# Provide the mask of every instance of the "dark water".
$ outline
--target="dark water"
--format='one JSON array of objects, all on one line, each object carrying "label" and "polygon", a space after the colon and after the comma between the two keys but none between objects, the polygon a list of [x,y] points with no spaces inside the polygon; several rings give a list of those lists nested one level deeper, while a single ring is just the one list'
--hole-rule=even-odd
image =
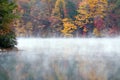
[{"label": "dark water", "polygon": [[0,52],[0,80],[120,80],[120,49],[119,51],[120,45],[120,39],[38,39],[33,38],[31,39],[18,39],[18,43],[17,47],[21,50],[17,52]]}]

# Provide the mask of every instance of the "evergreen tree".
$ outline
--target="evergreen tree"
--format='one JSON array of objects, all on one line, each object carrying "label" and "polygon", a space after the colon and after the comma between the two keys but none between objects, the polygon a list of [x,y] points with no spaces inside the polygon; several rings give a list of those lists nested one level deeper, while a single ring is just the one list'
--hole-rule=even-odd
[{"label": "evergreen tree", "polygon": [[0,48],[8,48],[13,47],[17,44],[16,39],[16,38],[15,34],[13,30],[12,23],[13,23],[15,18],[17,18],[17,16],[15,10],[17,6],[16,6],[15,2],[7,0],[0,0]]},{"label": "evergreen tree", "polygon": [[72,19],[73,20],[74,20],[76,15],[77,15],[77,8],[75,4],[74,2],[73,4],[73,2],[69,0],[65,2],[67,3],[66,6],[66,12],[68,16],[67,17]]}]

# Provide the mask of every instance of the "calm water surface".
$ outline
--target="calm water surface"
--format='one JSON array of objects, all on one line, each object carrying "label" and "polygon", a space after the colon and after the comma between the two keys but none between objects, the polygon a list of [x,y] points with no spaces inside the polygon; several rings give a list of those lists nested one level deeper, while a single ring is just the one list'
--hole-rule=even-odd
[{"label": "calm water surface", "polygon": [[82,39],[56,39],[54,38],[50,39],[30,38],[18,38],[18,43],[17,47],[18,47],[20,51],[16,52],[0,52],[0,80],[120,80],[120,39],[118,38],[108,38],[110,39],[105,38],[99,39],[101,38],[96,39],[92,38]]}]

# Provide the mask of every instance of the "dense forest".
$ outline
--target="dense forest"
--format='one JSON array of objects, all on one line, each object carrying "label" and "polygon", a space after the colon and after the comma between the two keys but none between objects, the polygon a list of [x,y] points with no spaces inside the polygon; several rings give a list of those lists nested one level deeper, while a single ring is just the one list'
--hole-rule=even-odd
[{"label": "dense forest", "polygon": [[21,19],[16,20],[15,24],[14,25],[17,36],[22,36],[29,37],[33,36],[46,37],[89,37],[93,36],[98,37],[111,36],[115,36],[119,34],[120,28],[120,0],[17,0],[18,8],[19,13],[20,11]]},{"label": "dense forest", "polygon": [[[119,35],[120,31],[120,0],[16,0],[13,5],[13,3],[12,0],[0,0],[0,22],[3,20],[3,24],[1,25],[0,26],[4,26],[4,30],[3,27],[0,27],[0,35],[4,36],[3,35],[2,33],[5,33],[5,35],[9,35],[10,34],[14,35],[16,34],[19,37],[95,37],[114,36]],[[7,13],[7,16],[5,16],[5,20],[2,19],[2,13]],[[17,14],[21,18],[16,18],[12,16]],[[7,1],[9,5],[3,4],[1,3],[3,2]],[[2,9],[6,10],[4,11],[6,12],[2,12]],[[10,32],[9,34],[6,32]],[[8,13],[12,12],[11,13],[11,14]],[[6,21],[7,20],[8,18],[8,21]],[[15,34],[14,33],[12,32],[15,32]]]}]

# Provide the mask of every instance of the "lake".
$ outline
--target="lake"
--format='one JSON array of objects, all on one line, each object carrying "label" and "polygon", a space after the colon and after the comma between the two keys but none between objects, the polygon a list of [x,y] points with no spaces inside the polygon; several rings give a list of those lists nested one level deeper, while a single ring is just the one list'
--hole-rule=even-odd
[{"label": "lake", "polygon": [[38,38],[18,38],[18,43],[17,48],[18,46],[19,51],[7,52],[0,52],[0,80],[120,80],[120,49],[120,38],[44,38],[46,39]]}]

